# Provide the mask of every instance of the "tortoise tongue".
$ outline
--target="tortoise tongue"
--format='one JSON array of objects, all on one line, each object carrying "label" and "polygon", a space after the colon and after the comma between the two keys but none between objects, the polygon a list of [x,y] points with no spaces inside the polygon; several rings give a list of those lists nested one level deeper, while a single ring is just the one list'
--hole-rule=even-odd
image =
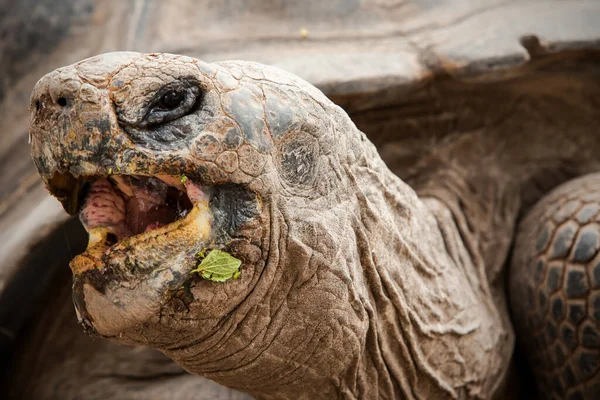
[{"label": "tortoise tongue", "polygon": [[92,184],[79,215],[82,223],[88,232],[97,227],[104,227],[117,236],[125,236],[129,234],[125,225],[126,213],[126,204],[124,200],[106,179],[99,179]]}]

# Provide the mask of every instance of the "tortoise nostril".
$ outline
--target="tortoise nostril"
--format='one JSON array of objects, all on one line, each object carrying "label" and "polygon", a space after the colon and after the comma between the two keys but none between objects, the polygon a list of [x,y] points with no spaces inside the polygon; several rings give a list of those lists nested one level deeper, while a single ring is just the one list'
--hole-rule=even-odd
[{"label": "tortoise nostril", "polygon": [[57,104],[62,107],[65,107],[67,104],[67,99],[65,97],[61,97],[57,99]]},{"label": "tortoise nostril", "polygon": [[41,101],[37,100],[35,102],[35,107],[36,111],[39,111],[40,107],[40,102]]}]

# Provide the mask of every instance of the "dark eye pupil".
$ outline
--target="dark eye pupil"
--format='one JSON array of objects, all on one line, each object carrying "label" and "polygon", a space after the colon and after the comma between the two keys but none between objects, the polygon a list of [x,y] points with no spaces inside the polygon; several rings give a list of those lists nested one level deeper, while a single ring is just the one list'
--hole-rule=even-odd
[{"label": "dark eye pupil", "polygon": [[163,108],[170,109],[176,108],[183,101],[183,97],[184,97],[182,92],[173,91],[169,91],[161,97],[160,103]]}]

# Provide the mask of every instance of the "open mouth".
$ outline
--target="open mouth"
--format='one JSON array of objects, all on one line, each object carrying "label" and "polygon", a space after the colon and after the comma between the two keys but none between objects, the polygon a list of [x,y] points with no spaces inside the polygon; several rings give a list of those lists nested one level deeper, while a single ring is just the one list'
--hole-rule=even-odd
[{"label": "open mouth", "polygon": [[89,184],[85,190],[82,206],[79,212],[80,220],[90,236],[89,248],[101,242],[110,246],[128,238],[161,228],[186,217],[194,207],[195,204],[207,202],[209,197],[208,188],[195,184],[185,177],[175,177],[167,175],[150,176],[134,175],[111,175],[107,177],[100,177],[90,180]]}]

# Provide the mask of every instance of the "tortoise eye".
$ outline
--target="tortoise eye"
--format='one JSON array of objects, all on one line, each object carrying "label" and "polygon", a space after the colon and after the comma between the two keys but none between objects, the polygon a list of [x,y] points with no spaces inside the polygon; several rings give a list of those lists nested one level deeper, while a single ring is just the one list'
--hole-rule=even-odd
[{"label": "tortoise eye", "polygon": [[[192,112],[195,105],[202,100],[202,91],[197,81],[190,79],[183,79],[180,81],[175,81],[160,89],[148,103],[145,109],[144,116],[138,121],[129,122],[129,124],[141,128],[159,124],[175,120]],[[128,122],[121,119],[121,122]]]},{"label": "tortoise eye", "polygon": [[182,92],[173,90],[166,93],[161,97],[159,101],[159,105],[163,108],[167,110],[171,110],[179,106],[183,102],[185,98],[185,94]]}]

